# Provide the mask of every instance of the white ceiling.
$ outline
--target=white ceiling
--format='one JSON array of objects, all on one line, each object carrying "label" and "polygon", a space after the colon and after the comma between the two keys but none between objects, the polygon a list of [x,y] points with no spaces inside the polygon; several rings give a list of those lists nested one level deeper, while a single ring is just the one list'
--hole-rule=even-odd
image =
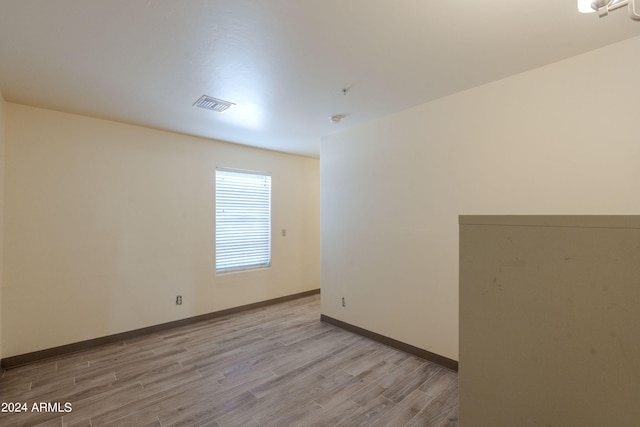
[{"label": "white ceiling", "polygon": [[[136,124],[308,156],[319,156],[319,140],[328,134],[469,88],[566,58],[640,34],[640,22],[632,21],[622,9],[604,18],[577,13],[576,0],[541,0],[526,2],[505,0],[207,0],[0,0],[0,90],[7,101]],[[191,106],[203,94],[231,101],[238,104],[223,115]],[[343,113],[345,117],[340,124],[330,124],[329,116]]]}]

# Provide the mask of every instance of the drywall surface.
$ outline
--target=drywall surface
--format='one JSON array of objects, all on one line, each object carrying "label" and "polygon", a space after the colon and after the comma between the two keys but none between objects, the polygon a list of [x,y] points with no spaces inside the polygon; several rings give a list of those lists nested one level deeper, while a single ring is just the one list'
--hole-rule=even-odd
[{"label": "drywall surface", "polygon": [[[53,111],[6,103],[5,260],[3,309],[5,357],[99,337],[319,288],[319,160],[289,155]],[[219,275],[215,274],[215,170],[217,166],[272,173],[272,266],[268,269]],[[176,295],[183,295],[183,305],[175,306]]]},{"label": "drywall surface", "polygon": [[637,338],[640,331],[640,216],[495,217],[460,216],[460,358],[459,371],[460,425],[478,427],[542,426],[589,427],[635,425],[640,416],[637,399],[640,394],[640,342]]},{"label": "drywall surface", "polygon": [[[368,124],[332,135],[321,142],[322,314],[457,360],[458,352],[458,215],[466,213],[487,214],[631,214],[640,212],[640,146],[637,134],[637,112],[640,108],[637,85],[632,84],[640,73],[640,38],[635,38],[589,53],[431,102]],[[341,306],[341,297],[346,297],[346,307]]]},{"label": "drywall surface", "polygon": [[3,282],[2,278],[3,264],[4,234],[4,161],[5,139],[5,116],[4,111],[5,105],[2,93],[0,93],[0,360],[3,356],[2,339],[2,317],[3,319],[2,308]]}]

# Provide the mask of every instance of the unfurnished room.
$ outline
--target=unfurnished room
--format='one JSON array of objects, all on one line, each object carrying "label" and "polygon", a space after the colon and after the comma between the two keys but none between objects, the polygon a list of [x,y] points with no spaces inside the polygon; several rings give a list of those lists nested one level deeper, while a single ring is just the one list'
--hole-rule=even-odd
[{"label": "unfurnished room", "polygon": [[0,426],[162,426],[591,427],[636,425],[640,416],[640,140],[640,0],[543,0],[530,4],[509,1],[341,0],[0,0]]}]

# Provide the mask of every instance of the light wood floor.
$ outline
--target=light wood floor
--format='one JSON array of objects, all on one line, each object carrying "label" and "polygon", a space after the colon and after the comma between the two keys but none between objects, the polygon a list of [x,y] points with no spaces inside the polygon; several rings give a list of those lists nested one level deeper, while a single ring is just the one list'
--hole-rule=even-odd
[{"label": "light wood floor", "polygon": [[312,296],[151,335],[5,371],[0,380],[0,402],[27,403],[30,411],[34,402],[71,403],[73,409],[68,413],[0,413],[0,426],[40,425],[47,426],[240,426],[245,427],[268,426],[457,426],[457,373],[319,321],[319,296]]}]

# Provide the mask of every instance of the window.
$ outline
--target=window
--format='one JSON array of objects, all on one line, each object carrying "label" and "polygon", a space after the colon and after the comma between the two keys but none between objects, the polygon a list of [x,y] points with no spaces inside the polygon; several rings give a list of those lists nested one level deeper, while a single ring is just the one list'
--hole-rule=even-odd
[{"label": "window", "polygon": [[216,168],[216,272],[225,272],[235,270],[261,268],[270,266],[271,260],[271,175]]}]

